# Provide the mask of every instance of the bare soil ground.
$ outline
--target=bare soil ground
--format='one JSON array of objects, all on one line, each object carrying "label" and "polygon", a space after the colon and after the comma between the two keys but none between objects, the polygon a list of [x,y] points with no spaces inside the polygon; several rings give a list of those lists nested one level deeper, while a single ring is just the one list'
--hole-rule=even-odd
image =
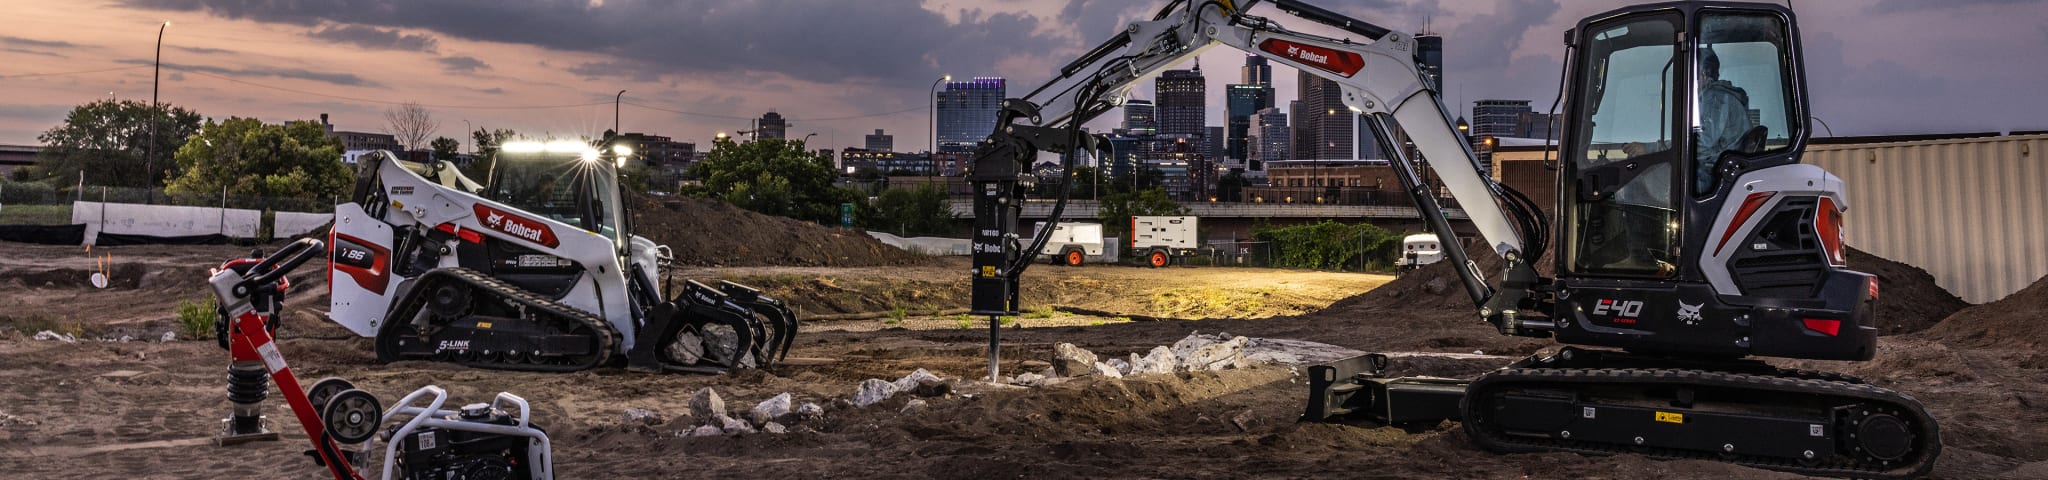
[{"label": "bare soil ground", "polygon": [[[912,265],[866,268],[690,268],[673,273],[680,278],[730,278],[756,283],[802,307],[814,323],[790,356],[821,360],[726,376],[642,375],[611,368],[568,374],[495,372],[419,363],[376,364],[369,345],[323,319],[324,279],[314,263],[296,277],[280,347],[301,379],[342,376],[390,401],[426,383],[447,387],[458,402],[483,401],[499,390],[535,400],[535,417],[555,439],[561,478],[833,478],[1079,478],[1797,478],[1787,475],[1709,462],[1566,454],[1498,455],[1474,449],[1453,422],[1415,430],[1359,424],[1297,424],[1306,386],[1294,370],[1283,366],[1065,383],[1031,390],[956,379],[954,396],[929,398],[929,409],[902,414],[907,397],[860,409],[844,402],[865,378],[895,379],[922,367],[949,379],[984,375],[985,325],[954,327],[946,311],[965,305],[965,265],[942,260]],[[12,478],[317,478],[325,473],[302,455],[306,440],[276,394],[265,407],[285,441],[220,448],[206,443],[226,413],[224,353],[210,341],[68,343],[33,340],[18,329],[53,325],[97,337],[159,333],[171,327],[171,307],[178,299],[201,298],[203,269],[247,250],[231,247],[124,247],[113,251],[116,283],[104,291],[83,285],[96,263],[80,248],[0,244],[0,431],[0,469]],[[1377,276],[1242,269],[1037,266],[1028,274],[1025,301],[1111,315],[1025,315],[1001,330],[1005,373],[1041,370],[1054,342],[1071,342],[1109,356],[1141,352],[1198,331],[1315,341],[1366,351],[1483,354],[1465,359],[1407,357],[1394,364],[1403,373],[1470,375],[1550,347],[1550,342],[1499,337],[1477,321],[1439,268],[1393,280]],[[1919,397],[1941,422],[1945,449],[1934,476],[1942,478],[2048,478],[2048,361],[2036,323],[2048,309],[2048,283],[2004,301],[1966,309],[1921,332],[1886,337],[1874,362],[1786,362],[1851,373]],[[717,389],[737,410],[783,392],[826,406],[825,418],[796,422],[791,433],[689,438],[689,394],[706,386]],[[627,408],[653,409],[667,421],[632,425],[621,418]],[[1885,284],[1889,296],[1921,286]],[[1203,320],[1145,321],[1143,317]]]}]

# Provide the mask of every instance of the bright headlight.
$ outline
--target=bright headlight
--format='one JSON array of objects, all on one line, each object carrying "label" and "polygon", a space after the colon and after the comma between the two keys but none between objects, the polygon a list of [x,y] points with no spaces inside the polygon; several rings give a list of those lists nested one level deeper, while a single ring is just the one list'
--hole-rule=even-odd
[{"label": "bright headlight", "polygon": [[540,152],[545,150],[546,145],[541,142],[533,141],[517,141],[504,143],[501,147],[501,151],[516,153],[527,153]]},{"label": "bright headlight", "polygon": [[545,146],[546,151],[553,153],[580,153],[590,149],[589,145],[583,142],[574,140],[556,140],[547,142]]},{"label": "bright headlight", "polygon": [[623,145],[613,146],[613,151],[614,155],[623,157],[626,156],[630,156],[634,154],[634,149],[629,146]]}]

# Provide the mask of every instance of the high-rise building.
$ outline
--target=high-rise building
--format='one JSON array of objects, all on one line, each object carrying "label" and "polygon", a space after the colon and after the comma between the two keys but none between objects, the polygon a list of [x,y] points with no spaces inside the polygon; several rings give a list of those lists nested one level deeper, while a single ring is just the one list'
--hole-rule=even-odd
[{"label": "high-rise building", "polygon": [[1472,112],[1472,123],[1470,133],[1472,137],[1488,136],[1503,137],[1517,135],[1517,124],[1522,115],[1532,113],[1529,100],[1482,99],[1475,102]]},{"label": "high-rise building", "polygon": [[1246,139],[1248,135],[1251,123],[1249,119],[1253,113],[1272,106],[1273,89],[1269,86],[1264,86],[1253,84],[1231,84],[1226,87],[1227,113],[1227,157],[1241,160],[1247,157]]},{"label": "high-rise building", "polygon": [[865,135],[865,149],[869,151],[878,152],[886,152],[893,151],[893,135],[885,134],[883,129],[876,129],[873,134]]},{"label": "high-rise building", "polygon": [[1206,121],[1206,83],[1198,64],[1194,70],[1167,70],[1155,79],[1156,101],[1160,135],[1203,135]]},{"label": "high-rise building", "polygon": [[1297,158],[1312,160],[1347,160],[1353,158],[1355,114],[1342,101],[1341,85],[1333,81],[1300,71],[1300,108],[1292,119],[1300,127],[1298,133],[1307,137],[1296,141],[1297,149],[1294,153]]},{"label": "high-rise building", "polygon": [[1417,48],[1416,57],[1421,73],[1433,83],[1439,90],[1443,84],[1442,72],[1443,38],[1439,35],[1432,33],[1427,32],[1414,36]]},{"label": "high-rise building", "polygon": [[1247,164],[1248,171],[1264,171],[1264,162],[1276,160],[1288,160],[1291,156],[1291,131],[1286,113],[1277,108],[1265,108],[1256,113],[1250,118],[1254,127],[1250,136],[1250,152]]},{"label": "high-rise building", "polygon": [[1305,153],[1311,150],[1312,140],[1301,120],[1304,115],[1303,102],[1298,99],[1289,102],[1287,111],[1290,122],[1290,138],[1289,159],[1302,158]]},{"label": "high-rise building", "polygon": [[786,131],[789,125],[785,118],[778,113],[771,110],[758,119],[755,126],[755,139],[787,139]]},{"label": "high-rise building", "polygon": [[943,152],[972,152],[977,144],[993,133],[999,111],[1006,94],[1005,78],[1000,77],[976,77],[969,81],[948,82],[945,89],[936,93],[937,127],[938,149]]},{"label": "high-rise building", "polygon": [[1241,71],[1242,77],[1240,83],[1270,87],[1272,83],[1272,70],[1267,58],[1256,55],[1247,55],[1245,63]]},{"label": "high-rise building", "polygon": [[1152,101],[1146,100],[1131,99],[1124,102],[1123,109],[1124,118],[1123,123],[1123,129],[1128,131],[1135,136],[1145,136],[1157,134],[1159,130],[1159,126],[1156,106]]}]

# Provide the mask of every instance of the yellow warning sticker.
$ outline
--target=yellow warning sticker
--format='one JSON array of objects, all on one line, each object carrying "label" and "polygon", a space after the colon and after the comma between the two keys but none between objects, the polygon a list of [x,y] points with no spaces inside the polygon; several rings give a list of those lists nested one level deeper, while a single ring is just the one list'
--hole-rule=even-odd
[{"label": "yellow warning sticker", "polygon": [[996,266],[983,266],[981,272],[983,277],[996,277]]},{"label": "yellow warning sticker", "polygon": [[491,329],[494,325],[490,322],[477,322],[477,327],[481,329]]},{"label": "yellow warning sticker", "polygon": [[1655,414],[1655,420],[1659,422],[1675,423],[1684,424],[1684,418],[1683,414],[1679,413],[1656,411]]}]

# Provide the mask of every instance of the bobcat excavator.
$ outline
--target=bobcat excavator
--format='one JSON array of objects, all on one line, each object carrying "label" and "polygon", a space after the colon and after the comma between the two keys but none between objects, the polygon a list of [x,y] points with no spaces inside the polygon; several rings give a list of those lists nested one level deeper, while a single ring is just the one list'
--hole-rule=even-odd
[{"label": "bobcat excavator", "polygon": [[[1080,131],[1080,125],[1119,106],[1132,84],[1220,44],[1337,82],[1346,107],[1360,115],[1436,235],[1457,238],[1429,185],[1418,180],[1415,154],[1393,142],[1397,126],[1436,173],[1502,266],[1493,283],[1458,241],[1443,245],[1478,313],[1475,317],[1506,335],[1553,338],[1566,345],[1472,379],[1386,378],[1384,355],[1368,355],[1313,367],[1306,420],[1362,415],[1388,423],[1457,419],[1476,445],[1495,452],[1634,453],[1664,458],[1701,458],[1803,474],[1867,478],[1910,478],[1929,472],[1941,447],[1935,421],[1915,398],[1844,375],[1775,368],[1753,357],[1868,361],[1875,351],[1878,284],[1873,276],[1846,268],[1841,226],[1847,203],[1839,178],[1798,160],[1808,138],[1808,109],[1796,20],[1790,9],[1770,4],[1707,2],[1663,3],[1622,8],[1584,19],[1565,34],[1567,61],[1555,219],[1533,201],[1489,178],[1456,130],[1435,86],[1419,73],[1415,40],[1404,34],[1294,0],[1177,0],[1064,67],[1048,84],[1003,105],[995,131],[975,153],[972,308],[980,316],[1018,312],[1018,279],[1047,238],[1016,235],[1016,224],[1038,154],[1063,155],[1070,169],[1079,154],[1107,155],[1108,139]],[[1249,13],[1257,4],[1344,32],[1337,38],[1289,30],[1281,22]],[[1549,256],[1556,276],[1542,278],[1533,266]],[[1049,215],[1057,222],[1068,192],[1063,190]]]},{"label": "bobcat excavator", "polygon": [[794,342],[798,320],[781,302],[754,289],[726,281],[715,287],[694,281],[681,282],[681,294],[671,295],[677,284],[662,285],[671,256],[668,247],[632,234],[616,171],[631,157],[630,146],[593,147],[589,142],[507,142],[499,150],[487,183],[477,183],[446,162],[414,163],[379,151],[363,157],[351,201],[338,205],[330,243],[331,319],[361,336],[373,337],[379,361],[421,360],[449,362],[480,368],[535,371],[572,371],[607,365],[622,359],[634,370],[712,373],[763,366],[780,359]]}]

